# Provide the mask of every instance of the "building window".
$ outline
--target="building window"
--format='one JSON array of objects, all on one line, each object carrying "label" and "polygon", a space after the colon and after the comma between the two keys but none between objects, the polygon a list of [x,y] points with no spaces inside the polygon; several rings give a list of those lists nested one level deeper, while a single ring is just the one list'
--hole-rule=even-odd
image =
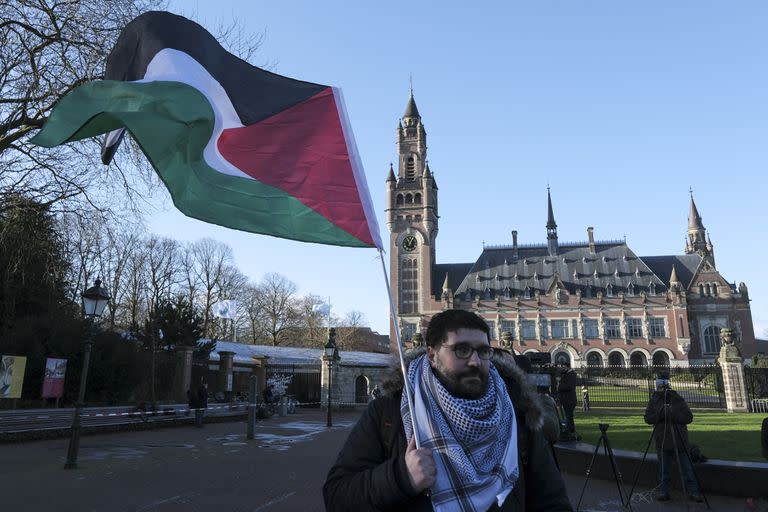
[{"label": "building window", "polygon": [[586,319],[583,321],[585,333],[586,338],[593,338],[591,339],[599,338],[599,331],[598,320],[594,319]]},{"label": "building window", "polygon": [[505,320],[501,320],[501,331],[504,332],[509,332],[513,338],[510,339],[514,340],[515,338],[515,321]]},{"label": "building window", "polygon": [[422,204],[422,197],[420,193],[416,193],[413,200],[414,204]]},{"label": "building window", "polygon": [[399,205],[403,205],[404,201],[404,197],[402,194],[398,194],[396,198],[396,204]]},{"label": "building window", "polygon": [[681,337],[685,337],[685,330],[684,325],[683,318],[681,315],[679,318],[680,335]]},{"label": "building window", "polygon": [[535,321],[531,320],[521,320],[522,338],[525,339],[536,339],[535,325]]},{"label": "building window", "polygon": [[703,284],[699,284],[698,286],[699,294],[700,297],[704,297],[705,295],[704,288]]},{"label": "building window", "polygon": [[655,338],[658,337],[666,337],[665,329],[665,325],[664,318],[659,318],[656,317],[648,319],[650,336]]},{"label": "building window", "polygon": [[624,358],[622,354],[618,352],[612,352],[608,357],[608,366],[617,367],[623,367],[625,366],[624,362]]},{"label": "building window", "polygon": [[413,197],[410,193],[405,195],[405,203],[408,204],[412,204],[413,202]]},{"label": "building window", "polygon": [[404,341],[408,341],[412,340],[414,335],[416,332],[416,324],[406,322],[403,324],[402,331],[401,335]]},{"label": "building window", "polygon": [[491,320],[485,320],[485,322],[489,329],[489,339],[492,340],[496,340],[497,338],[497,334],[495,321]]},{"label": "building window", "polygon": [[655,283],[650,283],[649,288],[649,293],[652,295],[656,295],[656,287]]},{"label": "building window", "polygon": [[613,297],[613,286],[610,284],[608,284],[606,288],[606,296],[609,297]]},{"label": "building window", "polygon": [[568,320],[552,320],[550,323],[551,333],[551,337],[556,339],[569,338],[569,324]]},{"label": "building window", "polygon": [[416,180],[415,179],[415,161],[413,156],[412,156],[407,159],[406,170],[406,179],[410,181]]},{"label": "building window", "polygon": [[418,312],[418,277],[417,260],[408,258],[400,261],[400,295],[399,310],[401,314],[409,314]]},{"label": "building window", "polygon": [[590,352],[587,356],[587,363],[588,367],[603,367],[603,362],[602,358],[599,353],[595,352]]},{"label": "building window", "polygon": [[720,326],[708,326],[704,331],[704,354],[718,354],[720,350],[721,345],[720,336]]},{"label": "building window", "polygon": [[620,319],[616,318],[607,318],[605,321],[605,333],[607,338],[621,338]]},{"label": "building window", "polygon": [[628,336],[631,338],[639,338],[643,336],[642,327],[642,319],[638,318],[627,318],[627,324]]}]

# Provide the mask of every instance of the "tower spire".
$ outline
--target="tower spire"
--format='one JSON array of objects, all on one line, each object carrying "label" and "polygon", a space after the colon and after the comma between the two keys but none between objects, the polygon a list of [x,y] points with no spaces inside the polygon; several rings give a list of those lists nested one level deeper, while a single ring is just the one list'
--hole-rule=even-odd
[{"label": "tower spire", "polygon": [[699,253],[703,255],[709,255],[710,251],[707,246],[707,234],[693,197],[693,191],[689,188],[690,198],[687,235],[686,253]]},{"label": "tower spire", "polygon": [[546,226],[547,232],[547,242],[549,255],[553,256],[557,255],[558,249],[558,244],[557,225],[555,221],[554,216],[549,185],[547,188],[548,210],[548,217]]}]

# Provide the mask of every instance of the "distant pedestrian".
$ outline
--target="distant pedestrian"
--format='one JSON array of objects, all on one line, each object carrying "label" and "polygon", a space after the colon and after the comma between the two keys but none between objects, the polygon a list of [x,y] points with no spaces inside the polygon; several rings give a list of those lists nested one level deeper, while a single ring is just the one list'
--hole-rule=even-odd
[{"label": "distant pedestrian", "polygon": [[195,426],[202,429],[204,416],[208,401],[208,385],[204,378],[201,378],[200,384],[197,390],[195,408]]},{"label": "distant pedestrian", "polygon": [[587,387],[586,386],[582,386],[582,406],[583,412],[588,412],[590,409],[590,402],[589,391]]},{"label": "distant pedestrian", "polygon": [[577,378],[575,371],[563,363],[560,370],[560,379],[558,385],[558,398],[563,409],[566,422],[566,432],[562,440],[577,440],[576,430],[575,432],[574,412],[577,402],[576,392]]},{"label": "distant pedestrian", "polygon": [[190,411],[194,411],[197,407],[197,394],[195,390],[194,393],[191,387],[186,392],[188,400],[188,408],[187,415],[189,415]]}]

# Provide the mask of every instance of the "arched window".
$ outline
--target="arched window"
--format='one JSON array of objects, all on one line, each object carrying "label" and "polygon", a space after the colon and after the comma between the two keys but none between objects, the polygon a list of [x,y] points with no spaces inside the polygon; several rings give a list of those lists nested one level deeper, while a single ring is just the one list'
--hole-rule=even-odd
[{"label": "arched window", "polygon": [[413,200],[414,204],[422,204],[422,197],[420,193],[416,193]]},{"label": "arched window", "polygon": [[698,286],[699,294],[700,297],[704,297],[705,295],[704,287],[703,284],[699,284]]},{"label": "arched window", "polygon": [[704,348],[703,352],[706,354],[714,354],[719,353],[721,345],[720,336],[720,326],[708,326],[704,331]]},{"label": "arched window", "polygon": [[359,404],[366,403],[368,402],[368,380],[365,376],[361,375],[356,378],[355,383],[355,402]]},{"label": "arched window", "polygon": [[587,365],[590,367],[603,367],[603,362],[602,358],[599,353],[595,352],[590,352],[587,356]]},{"label": "arched window", "polygon": [[656,295],[656,287],[655,283],[650,283],[649,288],[649,293],[652,295]]},{"label": "arched window", "polygon": [[670,365],[669,361],[669,357],[666,352],[660,351],[653,354],[653,366],[662,367],[669,367]]},{"label": "arched window", "polygon": [[412,204],[413,202],[413,197],[410,193],[405,195],[405,203],[408,204]]},{"label": "arched window", "polygon": [[680,335],[681,337],[685,337],[685,330],[684,325],[683,318],[681,315],[679,318]]},{"label": "arched window", "polygon": [[404,199],[403,194],[398,194],[396,198],[396,205],[403,205],[404,201]]},{"label": "arched window", "polygon": [[717,283],[714,283],[710,286],[712,286],[712,292],[714,296],[719,296],[718,285]]},{"label": "arched window", "polygon": [[399,307],[400,313],[406,314],[418,312],[418,282],[417,259],[406,258],[400,261],[400,296]]},{"label": "arched window", "polygon": [[630,366],[646,366],[647,362],[646,355],[641,352],[635,352],[630,355]]},{"label": "arched window", "polygon": [[613,286],[610,284],[608,284],[606,288],[606,293],[607,297],[613,297]]},{"label": "arched window", "polygon": [[712,295],[711,290],[710,284],[708,283],[706,283],[705,288],[705,294],[706,296],[710,296]]},{"label": "arched window", "polygon": [[624,367],[624,357],[621,353],[617,352],[612,352],[608,357],[608,366],[619,367]]},{"label": "arched window", "polygon": [[411,156],[407,159],[406,166],[406,179],[410,181],[415,180],[415,160],[413,156]]},{"label": "arched window", "polygon": [[569,367],[571,366],[571,359],[568,353],[564,351],[560,351],[555,354],[554,360],[554,364],[557,366],[565,365]]}]

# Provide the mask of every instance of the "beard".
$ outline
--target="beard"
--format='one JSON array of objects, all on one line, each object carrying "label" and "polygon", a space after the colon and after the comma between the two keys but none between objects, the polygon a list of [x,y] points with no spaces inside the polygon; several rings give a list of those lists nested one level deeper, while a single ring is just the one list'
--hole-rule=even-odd
[{"label": "beard", "polygon": [[437,359],[434,371],[435,375],[448,392],[456,398],[469,399],[475,400],[483,396],[487,389],[489,376],[487,368],[485,371],[479,367],[467,368],[459,372],[453,372],[444,367],[441,362]]}]

